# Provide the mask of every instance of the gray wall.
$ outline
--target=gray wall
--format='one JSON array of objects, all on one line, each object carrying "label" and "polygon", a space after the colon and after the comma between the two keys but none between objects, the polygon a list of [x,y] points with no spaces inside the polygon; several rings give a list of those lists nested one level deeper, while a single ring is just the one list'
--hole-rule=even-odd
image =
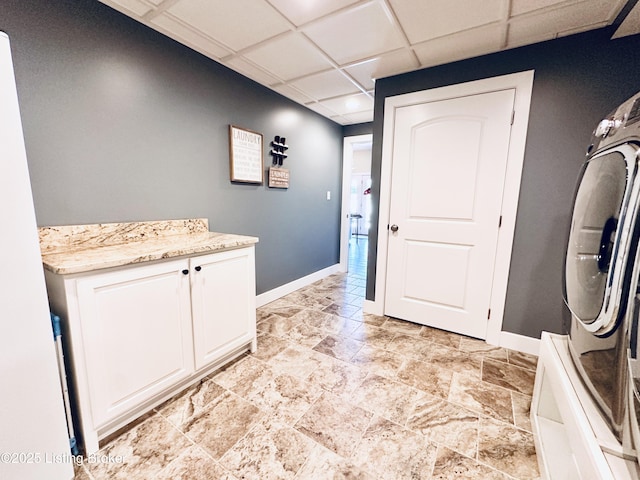
[{"label": "gray wall", "polygon": [[365,123],[355,124],[351,125],[347,125],[343,127],[343,133],[344,137],[364,135],[367,134],[372,134],[373,130],[373,122],[367,122]]},{"label": "gray wall", "polygon": [[[0,28],[10,35],[38,225],[54,225],[198,217],[208,217],[211,230],[259,236],[257,255],[257,292],[262,293],[339,262],[342,127],[101,4],[96,0],[0,0]],[[265,166],[269,164],[268,145],[275,135],[285,136],[290,147],[285,165],[292,172],[289,190],[269,189],[265,186],[229,183],[228,124],[238,125],[264,134]],[[332,191],[331,201],[326,200],[326,191]]]},{"label": "gray wall", "polygon": [[[503,326],[504,331],[538,338],[543,330],[561,332],[567,316],[562,299],[562,264],[575,182],[593,128],[613,108],[640,89],[640,64],[637,53],[640,49],[640,35],[611,41],[611,30],[600,30],[392,77],[377,80],[373,132],[372,170],[374,203],[379,197],[384,98],[390,96],[527,70],[534,69],[535,75],[522,181]],[[375,259],[377,244],[377,231],[371,231],[370,242],[367,299],[375,300]],[[379,216],[376,203],[374,217]]]}]

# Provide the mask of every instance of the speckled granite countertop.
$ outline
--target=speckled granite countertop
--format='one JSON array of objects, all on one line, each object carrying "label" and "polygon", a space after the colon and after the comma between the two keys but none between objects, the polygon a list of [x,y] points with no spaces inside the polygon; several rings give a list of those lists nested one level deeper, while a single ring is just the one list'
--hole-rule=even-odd
[{"label": "speckled granite countertop", "polygon": [[160,221],[60,226],[39,228],[40,244],[44,268],[58,274],[66,274],[86,272],[106,268],[115,267],[187,255],[210,253],[252,245],[258,242],[258,238],[240,235],[212,232],[208,231],[208,219],[189,219]]}]

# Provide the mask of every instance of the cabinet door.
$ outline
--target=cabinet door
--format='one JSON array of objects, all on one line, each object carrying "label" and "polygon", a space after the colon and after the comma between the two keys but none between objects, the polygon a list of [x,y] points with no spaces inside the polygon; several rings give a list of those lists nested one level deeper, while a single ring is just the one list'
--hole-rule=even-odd
[{"label": "cabinet door", "polygon": [[187,259],[143,266],[139,265],[120,270],[81,277],[76,282],[81,322],[93,423],[95,429],[193,373],[193,354],[190,310],[189,277],[181,271],[189,268]]},{"label": "cabinet door", "polygon": [[191,258],[190,260],[195,357],[196,369],[201,368],[248,342],[255,338],[255,269],[254,248],[251,247]]}]

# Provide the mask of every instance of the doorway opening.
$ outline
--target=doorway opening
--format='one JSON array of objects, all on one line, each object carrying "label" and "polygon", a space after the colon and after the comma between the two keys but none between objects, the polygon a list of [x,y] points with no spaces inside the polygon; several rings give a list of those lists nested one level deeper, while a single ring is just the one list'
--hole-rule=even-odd
[{"label": "doorway opening", "polygon": [[366,280],[366,275],[368,248],[368,234],[371,227],[371,162],[372,134],[344,138],[342,197],[342,217],[340,251],[340,271],[354,273]]}]

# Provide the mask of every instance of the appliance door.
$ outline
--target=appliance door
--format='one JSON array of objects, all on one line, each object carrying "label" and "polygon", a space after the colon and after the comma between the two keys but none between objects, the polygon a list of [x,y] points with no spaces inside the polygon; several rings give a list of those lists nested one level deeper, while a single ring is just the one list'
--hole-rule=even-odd
[{"label": "appliance door", "polygon": [[628,295],[630,245],[638,195],[637,169],[638,147],[630,143],[625,143],[597,154],[588,160],[583,167],[576,195],[565,261],[564,280],[564,299],[573,316],[587,332],[597,336],[608,336],[616,329],[624,312]]}]

